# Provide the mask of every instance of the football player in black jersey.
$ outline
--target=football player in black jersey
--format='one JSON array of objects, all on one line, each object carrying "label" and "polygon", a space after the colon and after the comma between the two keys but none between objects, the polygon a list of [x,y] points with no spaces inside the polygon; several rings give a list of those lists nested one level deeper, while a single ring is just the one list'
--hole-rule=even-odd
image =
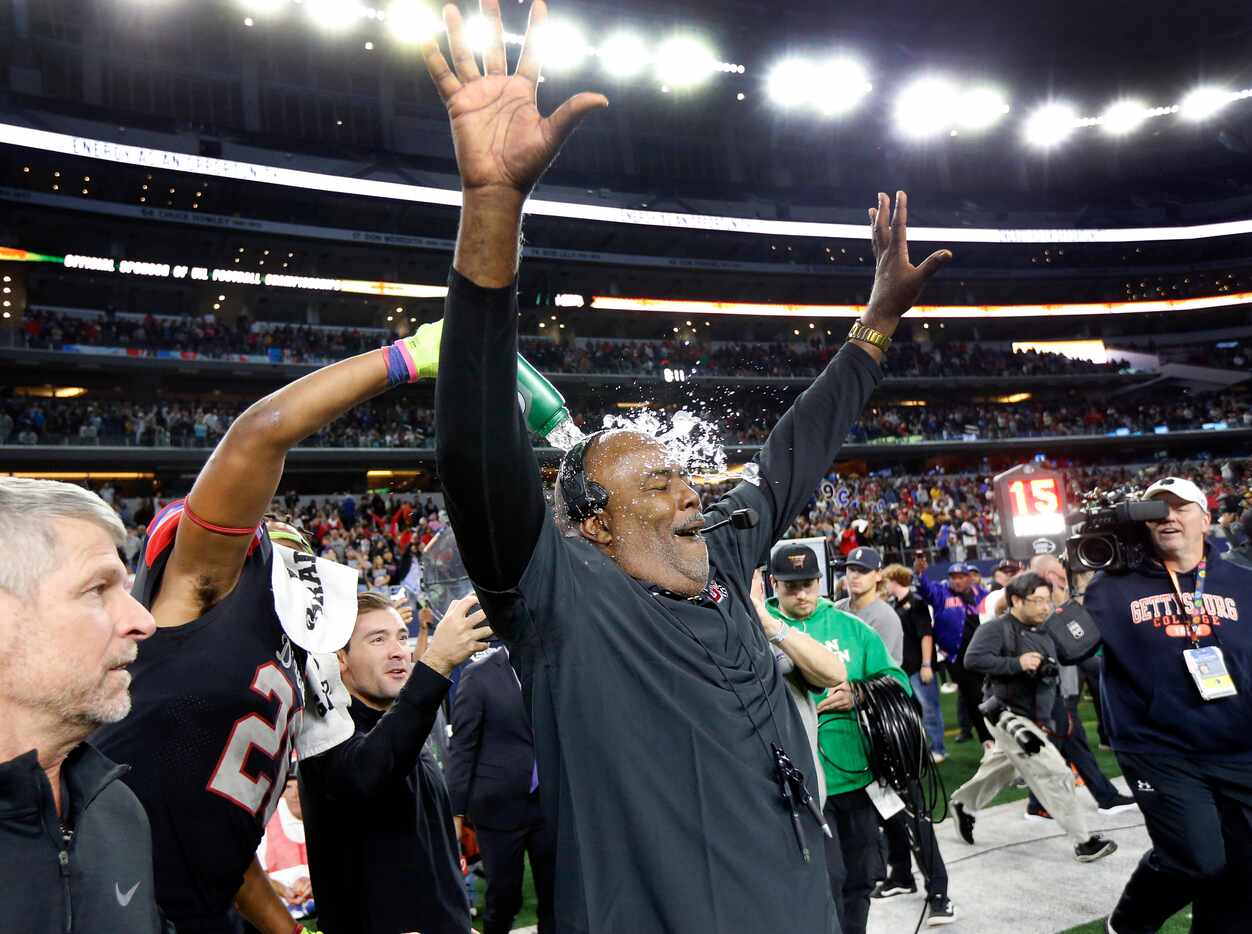
[{"label": "football player in black jersey", "polygon": [[[299,531],[288,525],[262,523],[280,480],[288,450],[355,406],[392,387],[434,375],[438,353],[438,329],[426,325],[414,336],[326,367],[288,385],[252,405],[233,424],[204,465],[186,499],[169,504],[150,524],[133,593],[152,613],[158,627],[131,667],[133,711],[125,720],[96,732],[95,743],[107,756],[132,767],[124,779],[146,807],[152,827],[157,901],[181,934],[214,934],[236,930],[231,905],[264,934],[291,934],[294,923],[255,862],[255,851],[284,786],[294,734],[305,719],[304,654],[288,637],[301,641],[303,625],[291,628],[289,607],[281,620],[276,592],[285,581],[283,566],[274,576],[278,545],[302,550]],[[290,578],[311,578],[308,624],[313,631],[323,595],[312,554],[298,554],[299,574],[286,564]],[[355,586],[351,585],[352,609],[340,624],[345,641],[354,623]]]}]

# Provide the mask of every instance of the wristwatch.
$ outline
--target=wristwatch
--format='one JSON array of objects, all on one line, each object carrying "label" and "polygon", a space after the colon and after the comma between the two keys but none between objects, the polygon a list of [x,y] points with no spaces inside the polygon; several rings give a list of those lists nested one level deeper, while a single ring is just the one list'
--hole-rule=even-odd
[{"label": "wristwatch", "polygon": [[769,642],[774,645],[780,645],[788,636],[790,629],[789,625],[783,624],[780,630],[776,635],[767,637]]},{"label": "wristwatch", "polygon": [[891,338],[885,334],[856,321],[851,327],[847,336],[847,340],[858,340],[873,345],[885,353],[891,345]]}]

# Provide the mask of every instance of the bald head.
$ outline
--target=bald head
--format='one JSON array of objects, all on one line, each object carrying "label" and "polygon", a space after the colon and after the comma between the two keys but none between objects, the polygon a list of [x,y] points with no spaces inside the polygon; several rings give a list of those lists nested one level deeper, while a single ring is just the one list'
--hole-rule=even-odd
[{"label": "bald head", "polygon": [[1063,594],[1066,599],[1068,595],[1068,576],[1065,567],[1059,559],[1051,555],[1037,555],[1030,561],[1029,570],[1046,580],[1053,590],[1054,597],[1059,604]]},{"label": "bald head", "polygon": [[697,531],[702,524],[699,497],[687,481],[685,471],[661,442],[646,433],[629,430],[611,430],[598,435],[585,451],[584,466],[587,479],[600,485],[608,494],[605,508],[578,522],[579,534],[602,550],[634,578],[681,595],[696,595],[706,585],[709,571],[707,546]]}]

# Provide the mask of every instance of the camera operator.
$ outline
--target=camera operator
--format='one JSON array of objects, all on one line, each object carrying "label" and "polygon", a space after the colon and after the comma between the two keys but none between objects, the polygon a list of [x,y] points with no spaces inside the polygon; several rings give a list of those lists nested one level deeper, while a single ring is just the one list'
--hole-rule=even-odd
[{"label": "camera operator", "polygon": [[965,666],[971,671],[988,676],[981,710],[994,739],[994,745],[984,756],[977,773],[951,796],[960,834],[967,843],[973,844],[974,812],[988,805],[1016,774],[1021,777],[1074,842],[1075,859],[1087,863],[1115,852],[1115,842],[1090,834],[1085,813],[1078,800],[1070,768],[1054,745],[1049,742],[1043,728],[1050,728],[1059,677],[1055,641],[1044,625],[1053,613],[1052,589],[1046,580],[1031,571],[1016,575],[1005,588],[1009,612],[979,627],[965,652]]},{"label": "camera operator", "polygon": [[1161,499],[1169,506],[1165,518],[1146,522],[1148,545],[1144,558],[1123,574],[1099,573],[1086,590],[1085,606],[1101,627],[1104,647],[1103,697],[1112,747],[1144,816],[1153,845],[1130,878],[1108,925],[1117,934],[1156,932],[1166,920],[1189,903],[1193,904],[1192,934],[1246,930],[1252,913],[1252,686],[1252,635],[1247,624],[1252,608],[1252,573],[1231,561],[1219,560],[1206,539],[1211,520],[1204,492],[1190,480],[1168,476],[1146,489],[1144,500]]}]

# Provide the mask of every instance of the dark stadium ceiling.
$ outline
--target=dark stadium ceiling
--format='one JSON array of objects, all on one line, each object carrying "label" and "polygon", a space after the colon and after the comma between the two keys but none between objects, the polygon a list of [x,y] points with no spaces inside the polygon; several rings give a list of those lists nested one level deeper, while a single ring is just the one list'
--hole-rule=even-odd
[{"label": "dark stadium ceiling", "polygon": [[[878,188],[909,187],[918,205],[961,198],[981,207],[1056,209],[1080,204],[1113,209],[1184,202],[1217,201],[1252,193],[1252,99],[1239,101],[1202,124],[1164,116],[1119,137],[1088,127],[1045,153],[1025,146],[1021,130],[1026,116],[1051,98],[1069,101],[1081,116],[1098,115],[1119,98],[1141,98],[1148,107],[1176,104],[1198,85],[1252,88],[1252,5],[1241,0],[1056,2],[849,0],[838,3],[770,3],[745,0],[589,3],[556,0],[552,13],[577,21],[592,42],[625,25],[651,45],[677,30],[705,37],[722,61],[744,64],[744,75],[718,74],[698,89],[663,95],[654,79],[613,80],[591,67],[551,77],[542,96],[546,105],[579,88],[606,91],[615,104],[609,114],[597,115],[569,145],[549,180],[665,196],[763,197],[783,201],[810,197],[840,203]],[[74,102],[125,124],[152,115],[203,127],[222,136],[262,138],[274,147],[378,157],[389,145],[380,109],[438,133],[441,112],[413,50],[398,47],[377,22],[363,22],[339,37],[319,32],[293,4],[280,18],[243,25],[249,6],[239,0],[0,0],[0,35],[14,36],[4,19],[21,7],[35,26],[32,48],[0,48],[0,60],[45,69],[43,96]],[[997,86],[1012,108],[1000,123],[982,132],[917,140],[902,137],[893,115],[896,94],[914,79],[936,74]],[[766,92],[767,75],[782,60],[835,53],[849,54],[864,63],[874,89],[854,112],[838,117],[779,107]],[[221,116],[216,96],[247,98],[238,77],[250,69],[260,74],[260,128]],[[184,79],[210,83],[211,120],[199,112],[194,88],[185,113],[147,89]],[[446,170],[451,146],[428,144],[427,152],[396,144],[396,160]],[[92,59],[104,59],[104,73],[91,101],[81,71]],[[523,31],[527,4],[505,2],[506,29]],[[39,107],[29,94],[11,97],[10,107]],[[385,11],[389,0],[369,0]]]}]

